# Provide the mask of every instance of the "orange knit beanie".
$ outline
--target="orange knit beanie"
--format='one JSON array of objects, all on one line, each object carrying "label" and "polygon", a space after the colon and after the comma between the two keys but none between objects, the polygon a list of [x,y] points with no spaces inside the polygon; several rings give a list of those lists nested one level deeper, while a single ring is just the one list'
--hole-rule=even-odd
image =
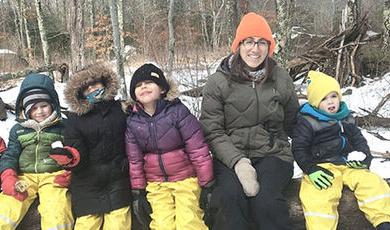
[{"label": "orange knit beanie", "polygon": [[259,37],[264,39],[270,42],[269,52],[268,55],[272,57],[275,47],[275,41],[272,36],[272,32],[270,27],[264,17],[252,12],[250,12],[243,17],[236,31],[236,35],[234,40],[231,46],[231,50],[233,53],[236,52],[240,42],[249,37]]}]

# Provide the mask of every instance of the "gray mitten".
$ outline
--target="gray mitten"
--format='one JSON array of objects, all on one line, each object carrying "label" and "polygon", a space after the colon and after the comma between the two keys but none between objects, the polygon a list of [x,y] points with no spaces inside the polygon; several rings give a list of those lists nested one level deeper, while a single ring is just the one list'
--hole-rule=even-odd
[{"label": "gray mitten", "polygon": [[249,197],[251,197],[256,196],[259,191],[260,188],[259,183],[257,180],[257,174],[255,168],[251,165],[251,161],[247,158],[242,158],[235,164],[234,169],[237,176],[243,188],[245,194]]}]

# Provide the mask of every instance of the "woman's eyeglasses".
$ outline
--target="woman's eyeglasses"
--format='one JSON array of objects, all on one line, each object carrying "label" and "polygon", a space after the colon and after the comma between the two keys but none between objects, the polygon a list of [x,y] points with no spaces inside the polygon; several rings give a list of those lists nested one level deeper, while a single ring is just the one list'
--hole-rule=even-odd
[{"label": "woman's eyeglasses", "polygon": [[255,41],[251,39],[247,39],[242,42],[242,44],[246,49],[250,49],[255,47],[256,44],[259,48],[262,47],[268,47],[269,43],[269,42],[263,39],[261,39],[257,41]]}]

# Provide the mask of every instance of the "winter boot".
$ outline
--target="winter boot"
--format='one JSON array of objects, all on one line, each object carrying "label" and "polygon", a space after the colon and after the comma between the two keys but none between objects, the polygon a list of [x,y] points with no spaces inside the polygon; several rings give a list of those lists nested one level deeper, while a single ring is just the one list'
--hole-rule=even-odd
[{"label": "winter boot", "polygon": [[384,222],[380,224],[375,228],[378,230],[390,230],[390,222]]}]

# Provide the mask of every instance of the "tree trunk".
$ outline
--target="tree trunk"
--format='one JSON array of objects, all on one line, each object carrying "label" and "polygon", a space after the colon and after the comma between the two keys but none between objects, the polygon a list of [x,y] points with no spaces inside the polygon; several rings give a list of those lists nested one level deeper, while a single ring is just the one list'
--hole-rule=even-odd
[{"label": "tree trunk", "polygon": [[358,21],[360,14],[360,7],[361,5],[360,0],[347,0],[345,10],[347,19],[346,24],[346,26],[347,28],[353,25]]},{"label": "tree trunk", "polygon": [[290,36],[292,16],[292,10],[293,3],[289,0],[275,0],[276,9],[277,17],[278,29],[276,35],[276,44],[277,44],[275,57],[280,65],[285,68],[287,64],[289,57],[289,50]]},{"label": "tree trunk", "polygon": [[83,68],[85,63],[84,44],[84,15],[83,11],[84,5],[84,0],[69,0],[69,11],[70,15],[69,20],[70,25],[69,26],[70,35],[71,49],[71,59],[70,72],[71,74]]},{"label": "tree trunk", "polygon": [[46,28],[45,27],[43,15],[42,6],[41,0],[35,0],[35,4],[37,16],[38,24],[39,31],[42,45],[42,49],[44,58],[44,61],[45,65],[49,65],[51,64],[51,60],[47,38]]},{"label": "tree trunk", "polygon": [[13,8],[14,8],[15,21],[15,25],[17,29],[18,33],[17,32],[20,45],[21,52],[23,57],[25,57],[25,47],[24,28],[24,21],[22,16],[23,14],[23,10],[21,2],[21,0],[17,0],[19,1],[13,2],[14,4]]},{"label": "tree trunk", "polygon": [[124,73],[123,61],[121,47],[120,31],[119,28],[118,17],[117,0],[111,0],[110,3],[110,10],[113,33],[114,49],[116,60],[116,65],[117,75],[119,76],[120,88],[119,92],[121,97],[121,99],[126,100],[127,98],[127,92]]},{"label": "tree trunk", "polygon": [[175,2],[174,0],[170,0],[169,3],[168,22],[169,37],[168,46],[168,56],[167,71],[167,75],[171,77],[173,65],[175,52],[175,39],[174,20],[174,10]]},{"label": "tree trunk", "polygon": [[199,9],[201,17],[201,23],[203,38],[205,47],[208,47],[210,44],[210,40],[208,26],[206,14],[205,3],[204,5],[204,0],[198,0]]},{"label": "tree trunk", "polygon": [[[119,32],[121,47],[121,52],[125,51],[124,50],[124,27],[123,10],[123,0],[118,0],[118,16]],[[122,55],[123,57],[123,54]]]},{"label": "tree trunk", "polygon": [[226,32],[228,36],[228,44],[231,44],[233,40],[235,35],[235,31],[238,25],[238,19],[237,0],[227,0],[226,4],[227,24],[227,30]]},{"label": "tree trunk", "polygon": [[386,0],[384,4],[383,15],[383,50],[386,50],[390,48],[390,0]]},{"label": "tree trunk", "polygon": [[213,9],[213,16],[212,21],[213,19],[212,26],[212,43],[213,49],[217,48],[219,43],[218,30],[218,25],[219,27],[218,20],[220,15],[225,5],[225,0],[222,0],[221,4],[216,12],[214,8]]},{"label": "tree trunk", "polygon": [[32,52],[31,39],[30,32],[28,28],[28,23],[26,13],[26,5],[25,0],[21,0],[22,16],[25,33],[26,37],[27,47],[27,56],[29,60],[29,63],[31,63],[33,55]]},{"label": "tree trunk", "polygon": [[91,28],[93,28],[95,24],[95,9],[94,0],[87,0],[87,8],[88,22]]}]

